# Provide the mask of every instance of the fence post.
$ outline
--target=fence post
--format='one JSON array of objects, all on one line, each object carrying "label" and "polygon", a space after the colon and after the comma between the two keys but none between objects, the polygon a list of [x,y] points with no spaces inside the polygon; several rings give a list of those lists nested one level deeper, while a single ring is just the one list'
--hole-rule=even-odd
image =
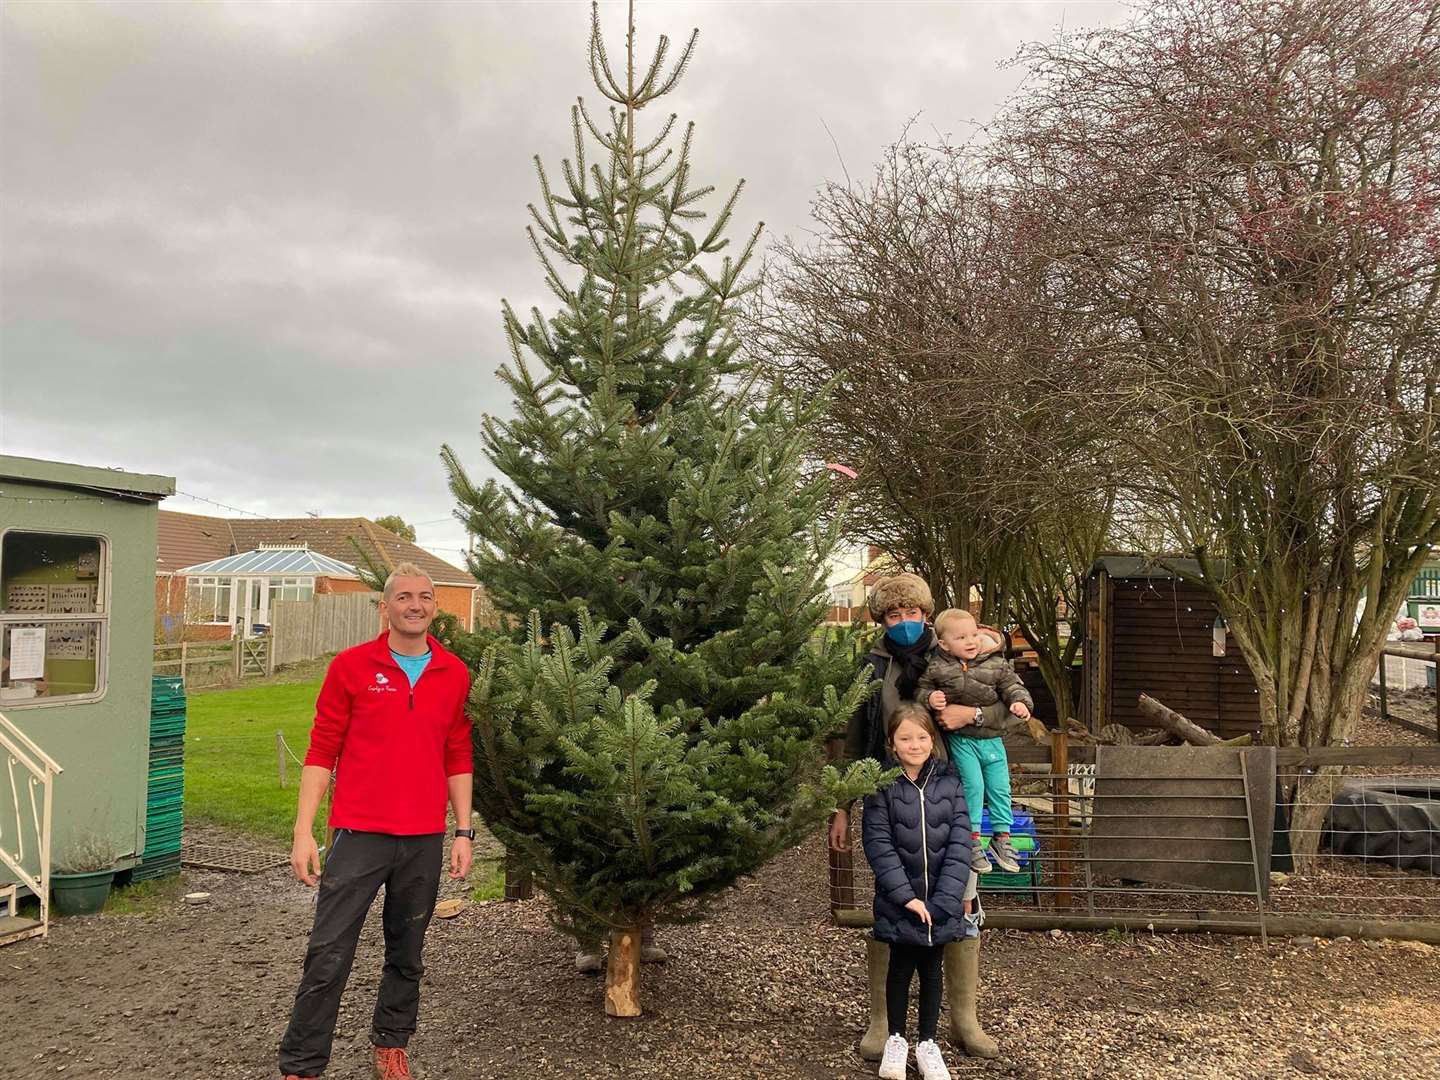
[{"label": "fence post", "polygon": [[1068,735],[1062,727],[1051,732],[1051,764],[1054,798],[1053,807],[1056,826],[1056,907],[1069,910],[1074,904],[1070,891],[1074,871],[1071,860],[1070,817],[1068,803]]},{"label": "fence post", "polygon": [[1436,730],[1435,735],[1437,742],[1440,742],[1440,636],[1434,640],[1435,653],[1432,662],[1435,680],[1436,702],[1436,713],[1435,720]]},{"label": "fence post", "polygon": [[[1387,656],[1383,651],[1379,659],[1378,670],[1380,715],[1383,720],[1389,720],[1388,707],[1387,664]],[[1405,679],[1402,676],[1402,687]]]},{"label": "fence post", "polygon": [[179,673],[182,684],[188,686],[187,677],[188,641],[182,641],[180,645],[180,664]]},{"label": "fence post", "polygon": [[[830,905],[832,913],[855,908],[854,854],[849,845],[849,832],[847,832],[847,845],[844,851],[829,850],[827,829],[827,852],[829,864]],[[836,736],[827,740],[825,747],[827,763],[843,764],[843,737]],[[847,816],[852,815],[855,809],[853,805],[847,809]],[[853,818],[846,828],[853,831]]]},{"label": "fence post", "polygon": [[276,738],[279,784],[282,789],[287,786],[286,750],[283,732],[277,730]]}]

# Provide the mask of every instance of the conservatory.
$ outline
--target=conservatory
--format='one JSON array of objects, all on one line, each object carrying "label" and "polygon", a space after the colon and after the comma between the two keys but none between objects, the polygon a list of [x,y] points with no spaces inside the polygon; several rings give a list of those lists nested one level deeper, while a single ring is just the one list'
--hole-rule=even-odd
[{"label": "conservatory", "polygon": [[183,568],[175,574],[186,581],[186,623],[231,627],[238,636],[253,637],[267,632],[273,603],[280,600],[309,600],[318,592],[348,592],[365,588],[354,566],[309,549],[305,544],[261,544],[257,549]]}]

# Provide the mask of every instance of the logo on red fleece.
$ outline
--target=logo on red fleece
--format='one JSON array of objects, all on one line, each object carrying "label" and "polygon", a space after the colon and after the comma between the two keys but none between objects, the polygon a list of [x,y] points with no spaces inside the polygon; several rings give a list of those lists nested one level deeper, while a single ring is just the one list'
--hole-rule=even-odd
[{"label": "logo on red fleece", "polygon": [[388,684],[391,680],[382,672],[375,672],[374,679],[375,684],[368,688],[370,692],[381,693],[387,692],[392,693],[397,692],[396,688]]}]

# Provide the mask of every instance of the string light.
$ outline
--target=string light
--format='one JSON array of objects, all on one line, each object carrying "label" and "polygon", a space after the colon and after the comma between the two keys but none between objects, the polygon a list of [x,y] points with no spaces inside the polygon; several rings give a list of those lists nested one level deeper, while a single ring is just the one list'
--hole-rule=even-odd
[{"label": "string light", "polygon": [[108,500],[96,496],[80,495],[60,497],[41,497],[25,495],[12,495],[0,490],[0,499],[15,502],[23,502],[27,504],[46,503],[103,502]]},{"label": "string light", "polygon": [[[11,502],[24,503],[28,505],[87,502],[98,503],[109,502],[116,498],[127,499],[140,499],[149,503],[149,498],[128,493],[119,493],[109,497],[89,495],[51,496],[41,496],[12,494],[0,488],[0,499]],[[173,494],[233,512],[265,520],[265,515],[185,492],[177,491]]]},{"label": "string light", "polygon": [[177,490],[176,495],[204,503],[215,507],[258,518],[264,519],[268,516],[199,496]]}]

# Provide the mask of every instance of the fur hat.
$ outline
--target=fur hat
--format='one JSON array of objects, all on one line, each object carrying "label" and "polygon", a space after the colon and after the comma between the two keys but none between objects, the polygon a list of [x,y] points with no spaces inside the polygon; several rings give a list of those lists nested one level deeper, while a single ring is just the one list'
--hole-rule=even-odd
[{"label": "fur hat", "polygon": [[870,591],[867,602],[870,614],[875,621],[881,621],[887,612],[897,608],[917,607],[928,617],[933,613],[934,605],[931,590],[923,579],[912,573],[897,573],[880,578]]}]

